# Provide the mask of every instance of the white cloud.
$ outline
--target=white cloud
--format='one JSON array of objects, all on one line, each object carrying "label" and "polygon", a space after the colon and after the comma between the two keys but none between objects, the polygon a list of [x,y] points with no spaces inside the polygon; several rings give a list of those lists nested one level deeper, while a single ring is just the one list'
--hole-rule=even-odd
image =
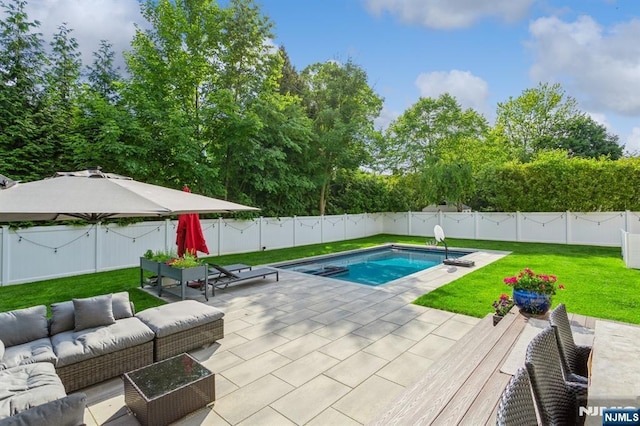
[{"label": "white cloud", "polygon": [[439,72],[423,73],[418,76],[416,80],[416,84],[422,97],[427,97],[436,98],[445,93],[448,93],[457,99],[457,100],[463,108],[472,108],[488,117],[490,113],[490,109],[487,102],[489,95],[489,91],[487,82],[481,78],[474,75],[467,71],[453,70],[448,72]]},{"label": "white cloud", "polygon": [[124,63],[120,52],[130,49],[130,44],[135,33],[135,22],[144,28],[147,24],[140,12],[140,3],[136,0],[30,0],[27,5],[26,10],[30,20],[36,20],[41,21],[39,31],[43,33],[44,38],[47,44],[58,31],[58,27],[64,23],[73,30],[70,35],[78,40],[83,63],[86,67],[93,62],[93,53],[99,49],[100,40],[107,40],[112,44],[112,48],[116,55],[117,64],[124,73]]},{"label": "white cloud", "polygon": [[400,115],[400,113],[392,110],[386,106],[383,106],[382,110],[379,116],[374,121],[374,125],[376,129],[381,129],[383,130],[387,128],[391,122],[397,119]]},{"label": "white cloud", "polygon": [[636,19],[605,29],[589,16],[581,16],[573,22],[566,22],[554,16],[537,19],[530,24],[529,30],[532,38],[529,45],[534,54],[535,62],[529,71],[533,81],[556,81],[562,83],[570,94],[581,102],[582,107],[594,111],[609,111],[627,115],[636,115],[640,113],[640,29],[640,20]]},{"label": "white cloud", "polygon": [[609,132],[613,129],[611,125],[608,121],[606,115],[602,113],[598,113],[590,112],[587,111],[586,114],[597,123],[605,127]]},{"label": "white cloud", "polygon": [[623,142],[625,145],[625,151],[636,155],[640,155],[640,127],[633,127],[631,134],[628,135]]},{"label": "white cloud", "polygon": [[478,21],[487,18],[498,18],[508,22],[515,22],[525,17],[535,0],[364,0],[369,11],[377,15],[387,12],[398,17],[403,22],[418,24],[429,28],[444,29],[464,28],[469,27]]}]

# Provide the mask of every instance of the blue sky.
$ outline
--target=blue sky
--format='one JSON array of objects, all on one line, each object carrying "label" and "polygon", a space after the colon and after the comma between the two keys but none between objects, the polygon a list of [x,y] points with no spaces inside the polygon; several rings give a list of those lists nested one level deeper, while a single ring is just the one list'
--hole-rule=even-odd
[{"label": "blue sky", "polygon": [[[629,151],[640,153],[640,4],[639,0],[257,0],[263,11],[274,23],[274,44],[285,46],[294,65],[299,70],[315,62],[351,59],[367,72],[371,86],[385,99],[385,106],[378,124],[384,126],[423,96],[436,97],[445,92],[452,93],[465,108],[473,107],[493,122],[497,103],[519,96],[524,89],[535,87],[541,82],[560,82],[567,93],[578,101],[580,108],[617,135]],[[72,28],[88,63],[101,38],[108,38],[117,50],[127,49],[134,31],[133,22],[141,22],[137,0],[30,0],[28,10],[31,18],[40,20],[46,37],[64,20]]]}]

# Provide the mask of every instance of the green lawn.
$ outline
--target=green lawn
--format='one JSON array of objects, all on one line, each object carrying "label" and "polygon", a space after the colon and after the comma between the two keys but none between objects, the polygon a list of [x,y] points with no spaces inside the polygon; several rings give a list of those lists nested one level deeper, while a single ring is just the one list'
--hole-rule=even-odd
[{"label": "green lawn", "polygon": [[[621,258],[619,248],[465,240],[447,239],[449,246],[510,251],[510,255],[417,299],[416,303],[445,310],[481,317],[492,311],[491,303],[503,292],[510,293],[510,288],[501,282],[504,277],[513,275],[526,266],[540,273],[555,274],[566,287],[554,297],[554,305],[561,302],[566,304],[570,312],[640,324],[640,271],[625,268]],[[0,287],[0,312],[40,304],[44,304],[107,293],[127,290],[138,311],[164,302],[140,290],[138,286],[139,276],[138,267],[119,270],[43,281],[35,283]],[[220,264],[243,263],[257,265],[371,246],[387,242],[423,244],[427,238],[389,235],[384,234],[367,238],[268,251],[229,255],[207,258]]]}]

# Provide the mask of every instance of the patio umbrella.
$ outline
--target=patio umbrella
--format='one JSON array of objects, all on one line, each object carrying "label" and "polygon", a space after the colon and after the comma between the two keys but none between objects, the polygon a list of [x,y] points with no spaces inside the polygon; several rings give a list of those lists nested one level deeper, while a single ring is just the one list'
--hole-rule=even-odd
[{"label": "patio umbrella", "polygon": [[102,172],[98,170],[86,170],[77,172],[58,172],[54,177],[27,183],[13,183],[5,178],[0,186],[0,222],[83,219],[93,222],[97,222],[109,218],[136,217],[160,217],[173,214],[226,212],[256,210],[260,209],[226,201],[136,181],[128,177]]},{"label": "patio umbrella", "polygon": [[[178,256],[181,257],[187,252],[196,255],[198,251],[204,253],[209,254],[208,250],[201,226],[198,214],[194,213],[185,214],[179,215],[178,220],[176,243],[178,247]],[[190,193],[190,189],[186,186],[183,189],[183,191]]]}]

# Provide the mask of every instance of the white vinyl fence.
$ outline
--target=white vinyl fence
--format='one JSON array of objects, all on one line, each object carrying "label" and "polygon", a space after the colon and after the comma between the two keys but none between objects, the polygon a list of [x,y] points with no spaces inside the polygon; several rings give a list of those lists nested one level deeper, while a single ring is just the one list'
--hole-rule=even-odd
[{"label": "white vinyl fence", "polygon": [[[391,234],[421,236],[433,239],[433,227],[438,224],[442,226],[447,237],[469,239],[616,246],[621,247],[625,239],[621,231],[632,234],[640,234],[640,212],[620,212],[582,213],[567,212],[549,213],[469,213],[413,212],[271,218],[259,218],[251,220],[214,219],[201,221],[210,254],[215,255],[250,252],[353,239],[384,233]],[[175,249],[175,236],[177,220],[167,220],[123,226],[98,224],[86,226],[46,226],[15,230],[10,229],[6,226],[0,227],[0,285],[16,284],[66,276],[138,266],[139,258],[149,249],[154,251]]]}]

